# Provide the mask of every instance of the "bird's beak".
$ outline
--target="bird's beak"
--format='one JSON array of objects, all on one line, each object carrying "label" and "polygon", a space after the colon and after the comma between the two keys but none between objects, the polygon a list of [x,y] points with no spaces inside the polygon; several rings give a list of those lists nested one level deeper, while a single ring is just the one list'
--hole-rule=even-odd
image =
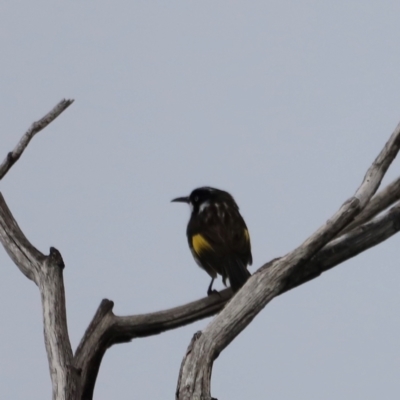
[{"label": "bird's beak", "polygon": [[176,198],[170,201],[172,202],[176,202],[189,203],[189,197],[180,197]]}]

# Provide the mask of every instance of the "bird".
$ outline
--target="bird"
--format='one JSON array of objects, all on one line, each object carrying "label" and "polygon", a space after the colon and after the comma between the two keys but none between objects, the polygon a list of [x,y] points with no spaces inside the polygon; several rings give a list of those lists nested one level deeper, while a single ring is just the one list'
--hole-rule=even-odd
[{"label": "bird", "polygon": [[228,279],[233,292],[237,292],[244,284],[251,275],[247,268],[252,262],[250,236],[245,222],[239,211],[239,208],[232,195],[225,191],[210,187],[200,187],[193,190],[189,196],[175,198],[171,201],[190,204],[191,214],[186,231],[189,247],[196,263],[210,275],[211,281],[207,291],[208,296],[218,291],[211,289],[218,274],[222,276],[223,283],[226,287],[226,279]]}]

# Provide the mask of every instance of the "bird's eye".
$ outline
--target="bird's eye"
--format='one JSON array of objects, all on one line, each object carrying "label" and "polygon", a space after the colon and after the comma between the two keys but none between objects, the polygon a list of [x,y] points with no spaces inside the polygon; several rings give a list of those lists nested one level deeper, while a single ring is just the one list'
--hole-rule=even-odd
[{"label": "bird's eye", "polygon": [[195,195],[194,200],[196,203],[199,199],[199,197],[197,196],[196,197]]}]

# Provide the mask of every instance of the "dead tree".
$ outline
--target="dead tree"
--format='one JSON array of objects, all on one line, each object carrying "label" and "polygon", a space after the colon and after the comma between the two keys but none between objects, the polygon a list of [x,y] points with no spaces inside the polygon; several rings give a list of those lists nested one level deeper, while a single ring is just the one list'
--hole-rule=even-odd
[{"label": "dead tree", "polygon": [[[198,399],[211,400],[210,384],[213,362],[230,343],[273,298],[313,279],[346,260],[386,240],[400,230],[400,177],[375,195],[386,172],[400,149],[400,123],[367,172],[362,183],[353,196],[343,204],[335,214],[300,246],[283,257],[271,261],[260,267],[233,298],[230,288],[220,292],[220,296],[211,296],[171,309],[143,315],[118,316],[113,313],[113,302],[106,299],[102,300],[76,351],[72,351],[67,328],[63,275],[64,263],[60,252],[51,246],[49,255],[44,255],[32,245],[22,232],[5,202],[4,197],[0,193],[0,239],[6,251],[23,274],[37,285],[41,294],[45,342],[52,384],[53,400],[91,400],[102,359],[106,351],[113,345],[129,342],[133,339],[154,335],[183,326],[206,317],[218,314],[202,332],[195,333],[185,355],[179,372],[176,396],[178,400]],[[63,100],[41,119],[31,126],[0,166],[0,180],[19,158],[35,134],[42,130],[72,104],[73,100]]]}]

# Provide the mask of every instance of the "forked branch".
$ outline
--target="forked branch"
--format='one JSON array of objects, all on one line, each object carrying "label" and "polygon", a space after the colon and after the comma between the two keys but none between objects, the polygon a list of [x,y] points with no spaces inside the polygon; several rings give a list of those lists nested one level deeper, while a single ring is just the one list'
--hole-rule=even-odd
[{"label": "forked branch", "polygon": [[361,225],[367,222],[384,210],[396,202],[400,200],[400,177],[399,177],[375,195],[363,210],[345,229],[339,233],[342,234],[349,232],[356,227]]},{"label": "forked branch", "polygon": [[320,228],[301,245],[290,253],[274,262],[269,268],[265,268],[255,273],[217,316],[209,324],[195,342],[191,344],[191,351],[188,351],[182,362],[176,395],[178,400],[200,399],[211,400],[210,382],[213,362],[225,348],[252,320],[268,303],[283,290],[286,281],[297,271],[303,268],[309,260],[353,220],[365,207],[378,188],[385,173],[400,149],[400,123],[378,156],[367,172],[361,185],[356,192],[354,196],[344,203],[331,219]]}]

